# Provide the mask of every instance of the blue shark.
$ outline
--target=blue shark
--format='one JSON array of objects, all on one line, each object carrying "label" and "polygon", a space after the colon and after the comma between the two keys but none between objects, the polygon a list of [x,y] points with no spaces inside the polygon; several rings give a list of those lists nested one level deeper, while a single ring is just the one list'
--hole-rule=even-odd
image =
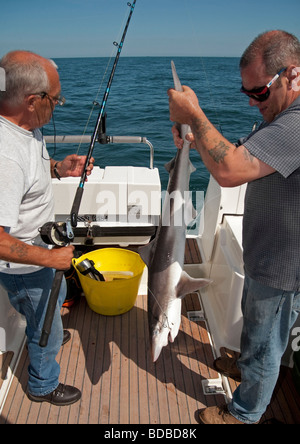
[{"label": "blue shark", "polygon": [[[144,247],[140,248],[139,253],[148,268],[148,320],[151,350],[153,362],[157,360],[163,347],[174,341],[179,331],[181,320],[182,299],[188,294],[196,291],[201,287],[207,286],[211,281],[206,279],[195,279],[189,276],[183,269],[187,226],[195,216],[195,214],[190,197],[189,188],[190,174],[195,171],[189,157],[190,149],[190,144],[185,137],[191,130],[188,125],[178,125],[184,144],[183,149],[178,149],[175,157],[165,166],[169,174],[169,180],[159,225],[154,240]],[[182,87],[173,62],[172,63],[172,70],[175,88],[177,90],[182,91]]]}]

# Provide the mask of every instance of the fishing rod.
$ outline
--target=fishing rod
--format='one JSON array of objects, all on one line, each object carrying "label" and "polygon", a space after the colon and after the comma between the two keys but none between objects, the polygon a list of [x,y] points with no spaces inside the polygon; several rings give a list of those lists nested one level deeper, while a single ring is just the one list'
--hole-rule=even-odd
[{"label": "fishing rod", "polygon": [[84,185],[86,180],[87,174],[87,168],[90,162],[96,141],[98,137],[100,127],[104,118],[105,113],[105,109],[116,69],[119,59],[124,43],[127,32],[136,3],[136,0],[132,4],[128,2],[127,4],[131,9],[124,30],[121,40],[120,44],[114,42],[114,45],[118,47],[117,53],[115,59],[110,76],[102,102],[101,108],[98,116],[94,131],[87,156],[85,165],[83,173],[81,177],[79,185],[77,189],[70,215],[71,225],[74,229],[77,225],[77,220],[80,206],[84,189]]},{"label": "fishing rod", "polygon": [[[134,0],[132,4],[128,2],[127,4],[130,8],[130,12],[126,23],[120,43],[113,42],[118,47],[117,52],[107,86],[104,94],[100,111],[96,123],[89,148],[83,172],[76,192],[71,211],[70,218],[66,223],[61,222],[55,223],[50,222],[45,224],[40,230],[41,237],[45,243],[52,244],[61,247],[67,246],[74,238],[73,228],[77,228],[77,220],[80,206],[84,189],[84,185],[87,177],[87,168],[90,162],[96,142],[99,137],[99,130],[105,126],[105,110],[114,76],[124,43],[127,32],[135,6],[137,0]],[[46,347],[48,342],[48,338],[50,334],[59,293],[64,273],[64,271],[56,270],[49,299],[45,318],[39,344],[42,347]]]}]

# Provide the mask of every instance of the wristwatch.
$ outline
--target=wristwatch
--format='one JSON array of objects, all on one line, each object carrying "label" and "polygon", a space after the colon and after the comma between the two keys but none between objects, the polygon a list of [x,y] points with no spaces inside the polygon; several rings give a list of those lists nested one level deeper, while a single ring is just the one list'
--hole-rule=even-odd
[{"label": "wristwatch", "polygon": [[57,166],[59,162],[56,162],[54,166],[53,171],[55,175],[58,180],[61,180],[61,177],[58,172],[57,167]]}]

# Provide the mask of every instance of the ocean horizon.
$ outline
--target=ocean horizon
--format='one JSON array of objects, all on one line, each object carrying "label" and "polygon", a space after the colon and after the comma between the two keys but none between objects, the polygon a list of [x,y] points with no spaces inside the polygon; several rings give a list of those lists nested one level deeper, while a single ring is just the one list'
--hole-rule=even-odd
[{"label": "ocean horizon", "polygon": [[[245,136],[251,131],[254,122],[260,120],[260,116],[256,108],[251,108],[245,95],[240,93],[241,82],[238,57],[120,57],[111,88],[106,107],[107,119],[106,133],[111,136],[137,136],[146,137],[154,146],[154,166],[159,169],[163,189],[167,188],[168,174],[163,167],[176,153],[171,131],[172,125],[169,119],[169,114],[167,90],[173,87],[171,60],[174,60],[181,83],[194,89],[199,99],[200,105],[210,120],[230,142],[236,142],[239,138]],[[62,94],[66,99],[65,106],[55,108],[54,121],[44,127],[44,134],[71,135],[92,135],[100,108],[96,105],[91,115],[94,101],[101,105],[115,57],[66,57],[52,59],[57,63],[62,87]],[[146,145],[118,145],[112,144],[104,145],[96,144],[94,151],[95,164],[101,167],[118,165],[149,166],[149,151]],[[191,159],[197,171],[191,175],[190,190],[206,191],[209,174],[196,150],[191,150]],[[56,150],[53,145],[48,144],[49,154],[59,160],[78,150],[78,145],[57,145]],[[88,150],[88,145],[80,145],[79,154],[84,155]]]}]

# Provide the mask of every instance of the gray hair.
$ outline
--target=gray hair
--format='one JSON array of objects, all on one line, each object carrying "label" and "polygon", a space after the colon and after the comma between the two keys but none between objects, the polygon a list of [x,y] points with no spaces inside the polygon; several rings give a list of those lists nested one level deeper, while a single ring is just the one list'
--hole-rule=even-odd
[{"label": "gray hair", "polygon": [[240,68],[243,69],[250,65],[257,57],[262,57],[266,68],[266,73],[271,76],[276,74],[279,70],[292,64],[300,67],[300,41],[293,35],[284,31],[277,30],[275,31],[270,31],[259,35],[250,45],[245,51],[240,61]]},{"label": "gray hair", "polygon": [[[19,51],[14,51],[5,55],[0,61],[0,67],[5,70],[6,80],[6,91],[0,91],[0,103],[5,102],[15,106],[20,105],[23,101],[25,96],[31,94],[43,92],[48,92],[50,87],[48,77],[44,67],[43,59],[32,52],[27,51],[23,51],[26,55],[26,60],[19,61],[16,56]],[[57,68],[57,67],[53,61],[49,60],[52,65]]]}]

